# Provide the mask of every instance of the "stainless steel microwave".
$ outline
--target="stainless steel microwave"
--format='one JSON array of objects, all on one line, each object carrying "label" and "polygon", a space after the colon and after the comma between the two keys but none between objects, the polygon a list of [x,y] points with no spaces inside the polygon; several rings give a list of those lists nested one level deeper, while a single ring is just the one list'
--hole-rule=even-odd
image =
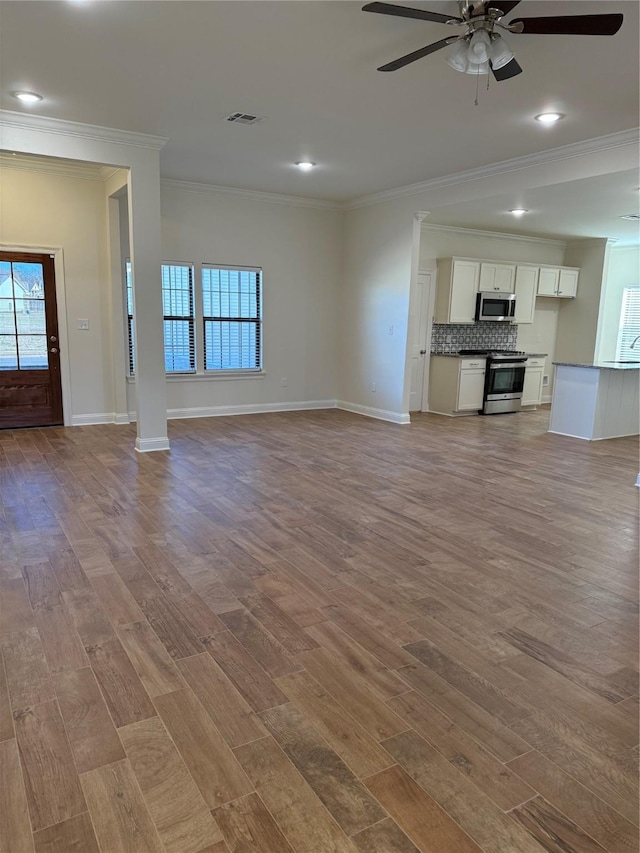
[{"label": "stainless steel microwave", "polygon": [[487,292],[479,292],[477,295],[475,321],[513,322],[515,317],[516,297],[514,293],[507,293],[491,291]]}]

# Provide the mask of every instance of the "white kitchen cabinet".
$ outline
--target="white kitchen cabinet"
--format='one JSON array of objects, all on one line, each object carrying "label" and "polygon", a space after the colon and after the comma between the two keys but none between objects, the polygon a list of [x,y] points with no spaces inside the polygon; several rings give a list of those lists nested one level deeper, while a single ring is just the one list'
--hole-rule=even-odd
[{"label": "white kitchen cabinet", "polygon": [[479,289],[481,291],[493,291],[513,293],[516,271],[516,266],[512,264],[503,264],[491,262],[481,262]]},{"label": "white kitchen cabinet", "polygon": [[558,290],[558,297],[572,298],[577,295],[577,289],[579,273],[579,269],[561,269],[559,277]]},{"label": "white kitchen cabinet", "polygon": [[525,376],[523,389],[522,406],[536,406],[542,404],[544,369],[545,359],[541,357],[537,358],[529,358],[526,364],[525,371]]},{"label": "white kitchen cabinet", "polygon": [[480,272],[480,261],[455,258],[438,259],[435,323],[473,323],[475,319],[476,296],[478,291]]},{"label": "white kitchen cabinet", "polygon": [[516,270],[514,290],[516,297],[516,303],[514,321],[517,324],[532,324],[534,320],[536,293],[537,295],[539,267],[523,266],[518,265]]},{"label": "white kitchen cabinet", "polygon": [[577,290],[579,274],[579,269],[574,268],[550,267],[540,267],[537,294],[541,296],[567,298],[574,298],[577,294]]},{"label": "white kitchen cabinet", "polygon": [[460,358],[445,356],[432,355],[430,361],[429,402],[429,411],[452,416],[477,413],[483,406],[486,358]]}]

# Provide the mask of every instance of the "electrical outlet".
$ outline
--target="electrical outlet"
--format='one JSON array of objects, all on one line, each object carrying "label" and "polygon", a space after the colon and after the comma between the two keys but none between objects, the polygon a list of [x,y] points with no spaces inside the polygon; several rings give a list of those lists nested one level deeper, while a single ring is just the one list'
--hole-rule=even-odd
[{"label": "electrical outlet", "polygon": [[281,383],[282,387],[287,387],[287,379],[283,377],[281,380]]},{"label": "electrical outlet", "polygon": [[372,382],[370,387],[372,392],[376,392],[376,382],[374,381]]},{"label": "electrical outlet", "polygon": [[88,319],[78,319],[77,322],[77,326],[78,330],[89,330],[90,327]]}]

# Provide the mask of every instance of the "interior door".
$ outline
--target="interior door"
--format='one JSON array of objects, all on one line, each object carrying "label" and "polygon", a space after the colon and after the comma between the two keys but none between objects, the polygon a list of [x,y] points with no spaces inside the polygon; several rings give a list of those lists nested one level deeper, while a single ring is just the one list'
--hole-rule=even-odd
[{"label": "interior door", "polygon": [[409,411],[427,411],[429,366],[429,355],[431,335],[432,317],[434,309],[434,297],[433,278],[431,273],[420,273],[417,278],[415,309],[412,313],[409,331],[411,351],[410,392]]},{"label": "interior door", "polygon": [[29,427],[63,424],[62,399],[54,266],[53,257],[45,254],[0,252],[0,428]]}]

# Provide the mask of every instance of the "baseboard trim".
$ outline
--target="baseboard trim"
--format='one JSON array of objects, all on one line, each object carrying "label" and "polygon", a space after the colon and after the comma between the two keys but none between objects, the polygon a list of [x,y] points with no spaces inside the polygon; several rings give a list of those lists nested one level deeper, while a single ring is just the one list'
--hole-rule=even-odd
[{"label": "baseboard trim", "polygon": [[71,426],[98,425],[116,423],[116,413],[112,412],[110,413],[98,413],[79,415],[73,415],[71,421]]},{"label": "baseboard trim", "polygon": [[410,415],[407,413],[402,413],[379,409],[339,400],[337,403],[337,408],[343,410],[368,417],[402,425],[410,424]]},{"label": "baseboard trim", "polygon": [[165,451],[170,449],[168,437],[157,437],[159,438],[144,439],[136,438],[135,443],[135,450],[141,453],[159,451]]},{"label": "baseboard trim", "polygon": [[125,412],[126,413],[116,413],[114,417],[114,423],[119,424],[129,424],[130,422],[129,414]]},{"label": "baseboard trim", "polygon": [[[169,420],[210,417],[233,416],[251,414],[272,413],[294,411],[299,411],[337,408],[337,400],[317,400],[313,401],[279,402],[271,403],[236,404],[223,406],[207,407],[181,408],[169,409],[166,414]],[[136,421],[136,412],[129,412],[128,416],[131,422]]]}]

